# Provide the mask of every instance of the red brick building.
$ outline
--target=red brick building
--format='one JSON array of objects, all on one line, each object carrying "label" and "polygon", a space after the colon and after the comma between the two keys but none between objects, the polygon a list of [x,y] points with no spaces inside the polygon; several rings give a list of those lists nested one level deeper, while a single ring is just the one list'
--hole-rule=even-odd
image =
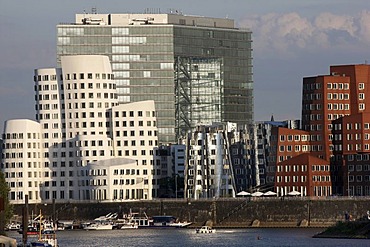
[{"label": "red brick building", "polygon": [[364,111],[370,109],[370,65],[345,65],[341,66],[330,66],[330,75],[325,75],[313,77],[308,77],[303,79],[302,112],[302,129],[310,132],[312,145],[314,145],[312,151],[314,155],[324,159],[329,160],[332,155],[333,148],[332,141],[332,121],[344,116],[349,115],[356,114]]},{"label": "red brick building", "polygon": [[311,150],[312,146],[310,140],[310,132],[301,130],[277,127],[272,129],[271,152],[276,158],[270,158],[271,166],[275,165],[274,174],[274,187],[279,196],[285,196],[294,191],[298,191],[303,196],[326,196],[331,194],[331,185],[329,161],[324,160],[311,155]]},{"label": "red brick building", "polygon": [[288,195],[292,191],[298,191],[303,196],[329,196],[332,194],[331,189],[330,162],[313,156],[308,153],[304,153],[282,162],[281,161],[277,166],[275,187],[278,195]]},{"label": "red brick building", "polygon": [[364,113],[353,114],[333,121],[333,134],[334,138],[333,142],[334,146],[334,156],[336,157],[335,162],[332,162],[332,177],[334,182],[333,187],[334,191],[339,194],[348,195],[366,196],[370,195],[370,163],[369,159],[370,149],[370,112],[362,112]]},{"label": "red brick building", "polygon": [[[278,193],[284,193],[294,186],[305,189],[303,194],[317,196],[327,196],[331,194],[347,195],[349,191],[351,195],[365,195],[370,188],[366,183],[369,177],[364,169],[368,169],[366,162],[361,165],[357,159],[347,159],[370,152],[369,147],[367,130],[370,120],[367,112],[370,112],[370,65],[363,64],[361,65],[350,65],[330,66],[330,75],[322,75],[303,78],[302,107],[302,131],[299,135],[304,135],[304,141],[300,139],[298,144],[289,144],[286,136],[291,136],[289,140],[298,134],[297,130],[284,129],[280,128],[276,131],[276,145],[272,143],[271,150],[276,150],[274,157],[270,158],[271,166],[275,165],[275,186]],[[302,182],[294,184],[289,180],[287,183],[284,177],[292,177],[295,172],[284,173],[276,168],[285,170],[284,166],[291,166],[289,159],[305,152],[319,159],[313,162],[323,164],[326,170],[320,175],[310,175],[308,169],[306,176],[308,185],[304,185]],[[348,173],[349,165],[355,170]],[[301,150],[297,151],[294,146],[301,146]],[[297,161],[302,165],[305,159]],[[315,180],[317,176],[321,176],[319,181]],[[321,181],[322,176],[326,177],[325,181]],[[307,162],[313,161],[306,157]],[[314,165],[307,163],[307,167]],[[330,173],[330,179],[326,178]],[[315,189],[311,189],[313,183]],[[332,186],[331,190],[326,186]],[[327,169],[330,162],[329,171]]]},{"label": "red brick building", "polygon": [[355,154],[357,155],[350,154],[344,155],[345,168],[349,168],[347,170],[346,177],[344,177],[344,187],[345,195],[358,196],[370,196],[370,157],[369,159],[370,154],[366,153],[361,154]]},{"label": "red brick building", "polygon": [[[370,111],[370,66],[366,64],[359,65],[343,65],[330,67],[330,75],[326,75],[306,78],[303,79],[302,118],[302,128],[310,133],[312,146],[314,145],[312,154],[323,159],[331,161],[332,178],[333,186],[333,194],[348,195],[348,168],[344,158],[345,155],[354,155],[370,151],[364,149],[369,147],[364,138],[364,125],[370,121],[364,121],[364,117],[361,113]],[[341,128],[333,129],[333,125],[341,123]]]}]

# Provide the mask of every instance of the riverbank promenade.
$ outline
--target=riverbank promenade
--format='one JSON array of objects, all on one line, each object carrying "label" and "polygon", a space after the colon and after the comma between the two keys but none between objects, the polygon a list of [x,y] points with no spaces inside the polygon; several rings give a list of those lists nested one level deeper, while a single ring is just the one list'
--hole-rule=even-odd
[{"label": "riverbank promenade", "polygon": [[[194,223],[191,225],[195,227],[206,224],[211,224],[215,227],[229,228],[268,227],[325,227],[334,225],[337,221],[345,221],[345,216],[350,215],[353,220],[364,217],[370,208],[370,197],[330,197],[326,198],[306,197],[243,197],[239,198],[227,198],[200,200],[174,199],[136,200],[110,202],[98,202],[84,203],[72,202],[61,204],[30,204],[28,207],[29,214],[37,212],[41,209],[45,215],[61,220],[73,220],[77,222],[93,219],[111,212],[115,212],[121,215],[131,212],[135,212],[149,217],[159,215],[169,215],[177,217],[180,221],[189,221]],[[22,206],[20,205],[15,207],[15,213],[21,215],[22,210]]]}]

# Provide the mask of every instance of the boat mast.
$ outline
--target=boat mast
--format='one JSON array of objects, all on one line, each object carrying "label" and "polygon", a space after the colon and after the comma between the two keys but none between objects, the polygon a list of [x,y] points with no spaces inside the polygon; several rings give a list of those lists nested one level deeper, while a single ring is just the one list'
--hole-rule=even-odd
[{"label": "boat mast", "polygon": [[42,232],[42,221],[41,223],[42,217],[42,213],[40,208],[39,221],[39,241],[41,241],[42,237],[41,238]]}]

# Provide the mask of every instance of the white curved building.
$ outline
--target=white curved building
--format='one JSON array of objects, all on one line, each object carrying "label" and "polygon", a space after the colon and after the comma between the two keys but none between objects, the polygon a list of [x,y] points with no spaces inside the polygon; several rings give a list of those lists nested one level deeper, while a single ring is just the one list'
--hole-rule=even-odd
[{"label": "white curved building", "polygon": [[[39,123],[29,120],[12,120],[8,121],[4,130],[4,171],[11,186],[11,202],[16,203],[23,203],[25,194],[29,195],[30,202],[47,202],[54,199],[58,202],[89,200],[110,201],[115,200],[112,188],[114,181],[105,180],[104,188],[95,188],[103,184],[95,184],[95,173],[86,172],[87,167],[94,163],[104,160],[103,164],[108,164],[110,159],[118,157],[132,158],[136,174],[142,174],[148,181],[148,186],[138,191],[136,184],[126,184],[121,199],[152,199],[151,167],[153,163],[153,148],[157,143],[157,131],[154,101],[149,101],[118,105],[116,87],[108,57],[97,55],[80,55],[61,57],[61,68],[36,69],[34,75],[36,98],[36,118]],[[23,151],[30,154],[36,161],[26,161],[31,163],[32,173],[27,166],[27,174],[38,172],[38,189],[34,186],[36,181],[32,184],[21,182],[19,177],[12,177],[16,171],[11,165],[19,161],[13,159],[12,150],[14,139],[8,137],[16,136],[22,133],[23,137],[28,136],[28,132],[35,133],[38,139],[37,150]],[[89,180],[79,178],[84,175],[90,176]],[[34,169],[33,162],[36,162],[38,171]]]},{"label": "white curved building", "polygon": [[28,194],[30,203],[40,202],[39,186],[44,182],[43,172],[44,174],[43,158],[42,156],[43,150],[41,138],[41,125],[35,121],[23,119],[7,120],[4,126],[4,141],[3,145],[4,149],[3,163],[2,165],[5,178],[11,189],[9,196],[9,201],[16,203],[20,203],[24,202],[24,195]]}]

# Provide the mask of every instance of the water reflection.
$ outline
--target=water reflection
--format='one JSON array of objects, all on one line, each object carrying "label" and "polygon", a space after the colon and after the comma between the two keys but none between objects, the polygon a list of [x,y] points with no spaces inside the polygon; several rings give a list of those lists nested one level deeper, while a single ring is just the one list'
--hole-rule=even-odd
[{"label": "water reflection", "polygon": [[[72,231],[62,231],[58,232],[58,241],[60,247],[70,246],[99,247],[103,246],[108,247],[126,246],[145,247],[149,246],[152,247],[173,246],[177,247],[194,246],[204,247],[209,246],[303,246],[349,246],[353,247],[358,246],[370,246],[370,240],[332,239],[319,239],[311,237],[322,229],[256,229],[217,229],[216,234],[196,234],[194,229],[152,229],[91,231],[76,230]],[[9,236],[15,237],[21,242],[21,235],[14,232],[9,232]]]}]

